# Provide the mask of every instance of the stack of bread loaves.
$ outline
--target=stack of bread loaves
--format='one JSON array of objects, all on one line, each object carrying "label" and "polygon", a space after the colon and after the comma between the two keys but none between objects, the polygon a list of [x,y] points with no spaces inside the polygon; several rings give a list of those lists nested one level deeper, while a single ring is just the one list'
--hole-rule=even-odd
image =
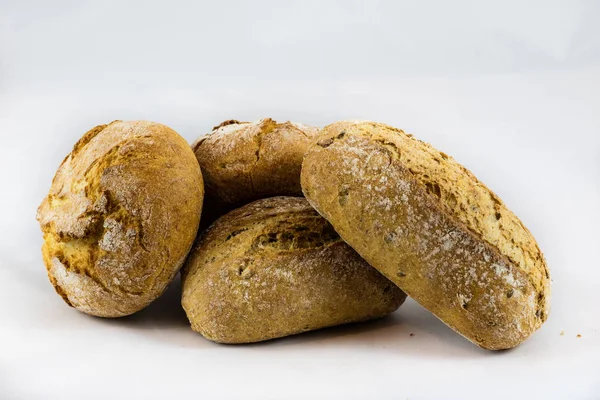
[{"label": "stack of bread loaves", "polygon": [[371,122],[338,122],[319,130],[302,124],[265,119],[251,123],[228,120],[191,145],[165,125],[142,121],[118,121],[96,127],[84,135],[59,167],[49,193],[37,211],[44,238],[42,252],[50,280],[65,302],[83,312],[102,317],[118,317],[136,313],[158,297],[182,269],[182,303],[193,329],[212,341],[224,343],[245,343],[261,341],[335,325],[378,318],[395,311],[404,301],[407,294],[464,337],[483,348],[495,350],[515,347],[538,329],[548,316],[550,280],[545,260],[531,233],[497,196],[454,159],[393,127]]}]

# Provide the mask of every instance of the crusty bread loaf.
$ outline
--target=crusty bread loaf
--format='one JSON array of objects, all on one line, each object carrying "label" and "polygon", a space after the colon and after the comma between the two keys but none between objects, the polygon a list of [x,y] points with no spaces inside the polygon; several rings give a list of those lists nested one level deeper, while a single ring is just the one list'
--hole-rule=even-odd
[{"label": "crusty bread loaf", "polygon": [[206,226],[224,213],[257,199],[281,195],[301,196],[300,173],[303,156],[309,145],[314,142],[318,132],[317,128],[291,122],[279,123],[269,118],[253,122],[243,122],[228,120],[213,129],[212,133],[200,137],[192,146],[201,167],[205,184],[206,194],[202,225]]},{"label": "crusty bread loaf", "polygon": [[305,157],[302,170],[302,186],[306,197],[321,214],[330,221],[336,230],[360,255],[441,320],[471,341],[486,349],[503,349],[516,346],[538,329],[548,316],[550,289],[550,277],[544,258],[533,236],[501,200],[469,171],[445,154],[395,128],[375,123],[338,122],[323,128],[323,135]]},{"label": "crusty bread loaf", "polygon": [[77,143],[58,169],[48,195],[39,207],[37,217],[44,235],[43,256],[49,278],[56,290],[68,304],[87,314],[105,317],[118,317],[133,313],[143,308],[160,295],[179,270],[193,242],[198,228],[203,196],[203,184],[199,166],[187,142],[170,128],[156,123],[141,121],[126,122],[115,121],[107,125],[100,125],[87,132]]},{"label": "crusty bread loaf", "polygon": [[405,299],[405,294],[391,282],[370,266],[339,238],[329,223],[312,208],[303,197],[276,197],[259,200],[231,212],[217,220],[201,237],[190,254],[182,273],[183,280],[182,303],[194,330],[211,340],[224,343],[238,343],[257,342],[330,326],[382,317],[398,308]]}]

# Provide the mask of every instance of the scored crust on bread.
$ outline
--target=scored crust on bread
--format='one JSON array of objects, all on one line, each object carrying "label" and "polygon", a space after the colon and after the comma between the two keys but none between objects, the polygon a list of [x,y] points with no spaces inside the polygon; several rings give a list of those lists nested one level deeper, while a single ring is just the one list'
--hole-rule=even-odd
[{"label": "scored crust on bread", "polygon": [[534,332],[547,319],[550,293],[550,277],[544,258],[533,236],[496,195],[454,159],[398,129],[380,123],[343,121],[325,127],[317,145],[313,146],[305,156],[301,180],[304,193],[309,201],[334,227],[341,237],[369,262],[417,301],[462,335],[484,348],[499,349],[514,347]]},{"label": "scored crust on bread", "polygon": [[403,292],[376,270],[371,267],[349,246],[341,240],[329,223],[316,212],[303,197],[276,197],[256,201],[222,216],[204,232],[192,250],[182,274],[182,304],[194,330],[211,340],[224,343],[244,343],[261,341],[340,324],[361,321],[381,317],[397,309],[406,297]]}]

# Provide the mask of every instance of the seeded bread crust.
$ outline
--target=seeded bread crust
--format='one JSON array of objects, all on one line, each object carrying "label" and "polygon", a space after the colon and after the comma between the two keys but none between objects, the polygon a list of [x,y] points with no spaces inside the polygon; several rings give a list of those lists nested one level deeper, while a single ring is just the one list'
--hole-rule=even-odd
[{"label": "seeded bread crust", "polygon": [[203,184],[199,166],[187,142],[174,131],[163,125],[145,121],[115,121],[107,125],[100,125],[87,132],[77,143],[58,169],[48,195],[39,207],[37,215],[44,237],[42,252],[51,283],[68,304],[87,314],[104,317],[117,317],[131,314],[143,308],[160,295],[179,270],[194,240],[199,224],[203,195]]},{"label": "seeded bread crust", "polygon": [[329,223],[316,212],[303,197],[276,197],[256,201],[229,213],[217,220],[202,236],[194,247],[183,270],[182,304],[194,330],[211,340],[223,343],[245,343],[262,341],[335,325],[379,318],[397,309],[405,299],[405,294],[381,274],[371,267],[340,239]]},{"label": "seeded bread crust", "polygon": [[393,281],[409,295],[456,331],[483,348],[504,349],[516,346],[536,331],[547,318],[549,307],[550,279],[545,260],[533,236],[501,200],[469,171],[449,156],[393,127],[377,123],[343,121],[325,127],[318,144],[311,148],[304,159],[301,181],[305,197],[334,227],[341,237],[372,265]]},{"label": "seeded bread crust", "polygon": [[233,209],[258,199],[282,195],[301,196],[300,173],[303,156],[309,145],[315,142],[318,132],[317,128],[293,122],[278,123],[269,117],[255,122],[242,122],[234,120],[228,120],[215,127],[211,133],[200,137],[192,146],[201,168],[205,182],[206,194],[202,226],[206,226],[220,216]]}]

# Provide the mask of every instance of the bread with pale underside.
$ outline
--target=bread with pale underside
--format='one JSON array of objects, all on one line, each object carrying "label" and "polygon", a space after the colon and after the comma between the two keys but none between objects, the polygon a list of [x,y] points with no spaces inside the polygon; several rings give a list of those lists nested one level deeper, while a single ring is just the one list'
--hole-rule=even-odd
[{"label": "bread with pale underside", "polygon": [[401,305],[406,296],[400,289],[369,265],[337,235],[329,223],[323,218],[302,197],[276,197],[256,201],[222,216],[204,232],[191,252],[182,274],[182,303],[193,329],[209,339],[220,343],[245,343],[263,341],[330,326],[378,318],[394,311]]},{"label": "bread with pale underside", "polygon": [[549,310],[550,278],[544,257],[531,233],[506,206],[501,199],[454,159],[398,129],[379,123],[342,121],[325,127],[318,143],[310,149],[304,159],[301,176],[302,188],[307,199],[333,226],[343,239],[365,259],[413,298],[457,332],[481,347],[494,350],[514,347],[529,337],[547,318]]},{"label": "bread with pale underside", "polygon": [[143,308],[159,296],[179,271],[194,240],[199,224],[203,195],[203,186],[200,168],[187,142],[173,130],[163,125],[145,121],[115,121],[107,125],[100,125],[87,132],[77,143],[56,172],[49,194],[39,207],[37,215],[44,237],[42,252],[50,281],[66,303],[87,314],[104,317],[118,317],[131,314]]}]

